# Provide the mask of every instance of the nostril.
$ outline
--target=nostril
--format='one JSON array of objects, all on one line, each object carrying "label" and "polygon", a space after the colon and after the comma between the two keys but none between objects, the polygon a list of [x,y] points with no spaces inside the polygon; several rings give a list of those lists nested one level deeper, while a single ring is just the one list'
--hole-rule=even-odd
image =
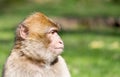
[{"label": "nostril", "polygon": [[58,42],[61,44],[63,44],[63,42],[61,41]]}]

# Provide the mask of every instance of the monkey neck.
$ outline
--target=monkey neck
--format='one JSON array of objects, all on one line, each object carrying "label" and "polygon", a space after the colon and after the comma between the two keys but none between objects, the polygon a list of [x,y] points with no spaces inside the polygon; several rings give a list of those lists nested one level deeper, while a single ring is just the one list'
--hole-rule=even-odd
[{"label": "monkey neck", "polygon": [[58,61],[58,56],[53,62],[52,61],[50,65],[53,65],[57,63]]},{"label": "monkey neck", "polygon": [[28,59],[32,61],[34,61],[38,62],[42,64],[47,64],[51,65],[55,64],[58,60],[57,59],[57,55],[56,55],[52,52],[50,51],[46,48],[45,47],[42,43],[43,42],[40,42],[32,40],[26,40],[22,41],[16,41],[14,49],[20,50],[18,51],[20,52],[24,55],[21,56],[24,56]]}]

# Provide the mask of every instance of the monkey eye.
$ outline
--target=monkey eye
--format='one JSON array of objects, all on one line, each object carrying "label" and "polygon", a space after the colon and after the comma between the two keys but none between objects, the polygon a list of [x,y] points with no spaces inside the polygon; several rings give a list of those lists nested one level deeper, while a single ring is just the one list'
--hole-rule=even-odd
[{"label": "monkey eye", "polygon": [[53,34],[59,32],[57,30],[53,30],[49,33]]}]

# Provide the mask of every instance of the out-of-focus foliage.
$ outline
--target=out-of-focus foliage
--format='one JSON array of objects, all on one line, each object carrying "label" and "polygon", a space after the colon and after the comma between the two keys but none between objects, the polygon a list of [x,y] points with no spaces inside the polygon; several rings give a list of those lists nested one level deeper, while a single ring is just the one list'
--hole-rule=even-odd
[{"label": "out-of-focus foliage", "polygon": [[18,14],[22,12],[24,12],[24,14],[28,14],[29,12],[36,11],[40,11],[45,12],[50,15],[59,15],[71,17],[77,17],[94,16],[119,16],[120,14],[120,9],[119,11],[120,6],[119,4],[119,0],[118,1],[116,0],[1,0],[0,3],[0,7],[1,5],[0,10],[1,8],[0,12],[3,14],[7,13]]},{"label": "out-of-focus foliage", "polygon": [[[65,52],[62,54],[65,59],[66,60],[70,70],[72,77],[120,77],[120,69],[119,71],[120,65],[120,27],[118,23],[120,22],[119,20],[120,14],[120,0],[0,0],[0,52],[0,76],[2,71],[3,65],[13,46],[16,26],[27,16],[32,13],[38,11],[45,13],[48,16],[56,17],[56,20],[63,23],[63,25],[66,25],[66,30],[62,31],[60,34],[65,44]],[[110,23],[107,25],[104,23],[106,22]],[[68,30],[68,28],[70,28],[73,30]],[[108,17],[109,21],[106,21]],[[116,23],[116,18],[117,20],[117,26]],[[111,27],[115,26],[115,28]],[[112,26],[111,25],[112,22]]]},{"label": "out-of-focus foliage", "polygon": [[23,3],[28,1],[24,0],[0,0],[0,6],[3,6],[1,7],[0,8],[8,7],[7,6],[18,4]]}]

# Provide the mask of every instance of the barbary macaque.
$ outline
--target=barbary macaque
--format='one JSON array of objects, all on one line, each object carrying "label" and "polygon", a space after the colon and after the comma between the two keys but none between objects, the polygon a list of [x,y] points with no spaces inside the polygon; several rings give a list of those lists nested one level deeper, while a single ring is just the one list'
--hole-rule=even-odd
[{"label": "barbary macaque", "polygon": [[38,12],[35,13],[27,17],[24,21],[19,24],[16,30],[16,34],[15,43],[12,50],[10,55],[7,60],[4,66],[3,74],[2,77],[70,77],[70,73],[69,72],[66,64],[63,58],[60,56],[63,51],[64,46],[63,42],[57,32],[59,31],[60,27],[60,26],[53,22],[53,21],[43,14]]}]

